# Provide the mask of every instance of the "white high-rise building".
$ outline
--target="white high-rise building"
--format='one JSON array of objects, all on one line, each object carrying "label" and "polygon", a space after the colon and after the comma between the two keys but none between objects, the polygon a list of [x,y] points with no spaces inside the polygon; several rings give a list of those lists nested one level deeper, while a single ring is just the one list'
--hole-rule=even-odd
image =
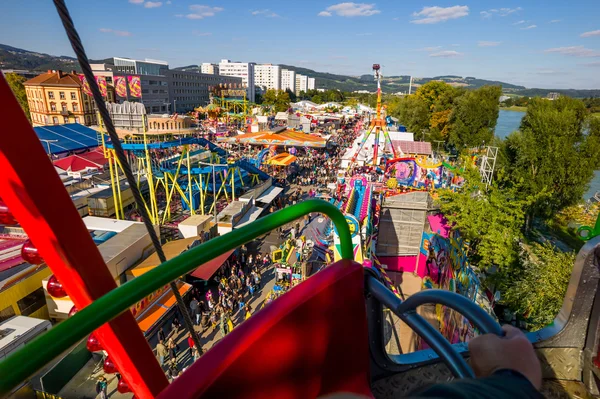
[{"label": "white high-rise building", "polygon": [[296,83],[296,88],[295,92],[298,96],[303,90],[304,92],[308,91],[308,76],[299,74],[296,74],[295,85]]},{"label": "white high-rise building", "polygon": [[315,90],[316,88],[316,82],[315,78],[310,78],[309,76],[307,86],[308,86],[308,90]]},{"label": "white high-rise building", "polygon": [[253,103],[255,100],[255,86],[254,71],[255,63],[231,62],[230,60],[224,59],[219,62],[219,74],[223,76],[233,76],[242,78],[242,83],[247,87],[247,99]]},{"label": "white high-rise building", "polygon": [[219,74],[219,69],[218,65],[210,63],[202,63],[201,66],[201,73],[206,74]]},{"label": "white high-rise building", "polygon": [[296,83],[296,75],[295,71],[285,69],[281,69],[281,90],[285,90],[283,91],[289,90],[294,93],[295,93]]},{"label": "white high-rise building", "polygon": [[255,86],[260,87],[265,91],[269,89],[281,90],[281,68],[279,65],[265,64],[257,64],[254,68],[254,72]]}]

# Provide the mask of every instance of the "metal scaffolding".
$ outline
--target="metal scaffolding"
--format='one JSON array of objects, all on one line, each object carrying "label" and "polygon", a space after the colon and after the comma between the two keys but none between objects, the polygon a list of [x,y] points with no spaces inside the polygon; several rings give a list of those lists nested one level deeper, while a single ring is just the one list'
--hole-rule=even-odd
[{"label": "metal scaffolding", "polygon": [[490,185],[493,179],[493,174],[495,167],[498,151],[498,147],[487,146],[486,153],[482,158],[481,166],[480,167],[480,171],[482,178],[482,182],[486,184],[486,188]]}]

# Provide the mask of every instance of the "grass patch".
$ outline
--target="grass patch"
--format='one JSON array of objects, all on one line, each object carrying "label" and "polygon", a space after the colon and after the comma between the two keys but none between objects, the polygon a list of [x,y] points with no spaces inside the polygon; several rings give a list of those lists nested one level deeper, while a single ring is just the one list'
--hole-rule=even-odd
[{"label": "grass patch", "polygon": [[596,118],[600,118],[600,112],[595,112],[597,113],[592,113],[591,116]]},{"label": "grass patch", "polygon": [[510,107],[500,107],[501,110],[514,111],[522,112],[526,112],[527,111],[527,107],[525,106],[512,106]]}]

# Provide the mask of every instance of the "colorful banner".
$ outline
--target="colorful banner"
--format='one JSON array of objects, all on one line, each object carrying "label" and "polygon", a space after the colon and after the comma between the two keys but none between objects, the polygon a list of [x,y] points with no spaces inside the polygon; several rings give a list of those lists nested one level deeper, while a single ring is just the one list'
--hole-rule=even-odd
[{"label": "colorful banner", "polygon": [[127,89],[125,76],[115,76],[114,79],[114,83],[116,95],[119,97],[127,98]]},{"label": "colorful banner", "polygon": [[141,89],[141,81],[139,76],[127,76],[128,81],[129,85],[130,94],[132,97],[141,98],[142,94]]},{"label": "colorful banner", "polygon": [[82,85],[83,92],[88,95],[92,97],[92,93],[89,84],[87,80],[83,74],[80,74],[78,75]]},{"label": "colorful banner", "polygon": [[101,93],[102,97],[106,98],[107,96],[107,85],[106,78],[103,76],[95,76],[96,82],[98,86]]}]

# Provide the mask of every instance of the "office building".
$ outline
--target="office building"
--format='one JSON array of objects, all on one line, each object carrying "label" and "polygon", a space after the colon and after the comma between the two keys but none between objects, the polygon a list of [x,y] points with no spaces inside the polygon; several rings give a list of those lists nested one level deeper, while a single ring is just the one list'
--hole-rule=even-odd
[{"label": "office building", "polygon": [[310,78],[309,76],[307,86],[308,86],[308,90],[315,90],[316,88],[316,82],[315,78]]},{"label": "office building", "polygon": [[296,75],[295,71],[285,69],[281,69],[281,90],[285,90],[283,91],[289,90],[294,93],[295,93],[296,83],[295,85],[296,79]]},{"label": "office building", "polygon": [[240,77],[244,86],[246,86],[247,96],[247,100],[254,102],[255,100],[255,90],[254,71],[255,63],[232,62],[224,58],[219,64],[219,76],[227,76]]},{"label": "office building", "polygon": [[281,90],[281,68],[279,65],[265,64],[257,64],[254,68],[255,87],[260,87],[264,91],[271,89],[277,90]]},{"label": "office building", "polygon": [[164,61],[147,59],[143,60],[136,60],[127,58],[113,57],[114,71],[126,74],[143,75],[163,76],[169,68],[168,62]]},{"label": "office building", "polygon": [[308,91],[308,78],[306,75],[296,74],[295,81],[295,91],[296,95],[300,95],[300,92],[304,92]]},{"label": "office building", "polygon": [[207,63],[202,63],[200,67],[200,72],[204,74],[213,74],[218,75],[219,73],[219,68],[217,64]]},{"label": "office building", "polygon": [[[74,72],[68,73],[58,70],[49,70],[45,73],[37,76],[25,82],[24,85],[27,97],[33,126],[55,125],[71,123],[78,123],[88,125],[98,124],[95,109],[95,104],[92,98],[83,92],[82,85],[78,75]],[[109,89],[109,102],[112,94]]]},{"label": "office building", "polygon": [[169,70],[166,74],[168,85],[169,97],[171,100],[172,112],[182,113],[192,111],[197,107],[206,105],[209,101],[209,87],[218,85],[219,83],[242,85],[243,78],[238,77],[224,76],[212,74],[207,74],[196,72],[176,70]]},{"label": "office building", "polygon": [[103,64],[91,64],[94,75],[99,76],[105,76],[109,87],[113,86],[115,77],[120,76],[139,76],[141,87],[141,97],[133,97],[128,83],[127,86],[127,97],[116,97],[116,101],[120,103],[126,101],[143,103],[147,113],[170,113],[172,104],[169,98],[169,89],[166,74],[169,71],[167,62],[147,59],[142,61],[125,58],[115,57],[113,59],[114,64],[107,63]]}]

